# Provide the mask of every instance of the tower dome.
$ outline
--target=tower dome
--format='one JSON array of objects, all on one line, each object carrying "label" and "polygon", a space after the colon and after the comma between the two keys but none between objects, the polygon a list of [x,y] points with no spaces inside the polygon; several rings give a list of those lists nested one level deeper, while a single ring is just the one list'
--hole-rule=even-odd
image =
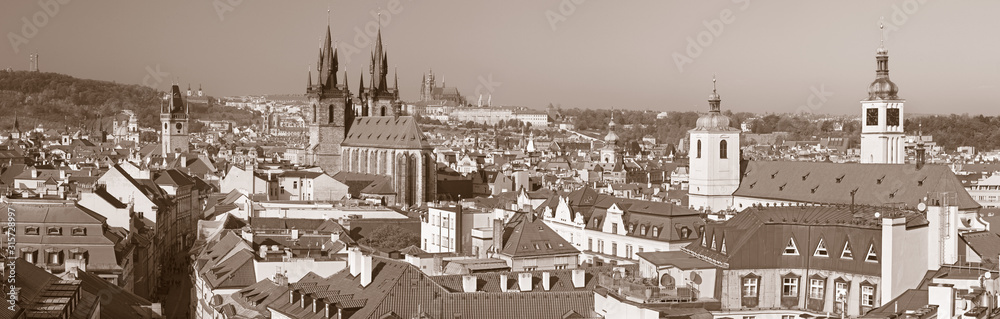
[{"label": "tower dome", "polygon": [[615,132],[616,122],[615,124],[614,117],[614,111],[612,111],[612,116],[611,120],[608,125],[609,129],[609,133],[605,136],[604,141],[613,144],[618,140],[618,136]]},{"label": "tower dome", "polygon": [[709,96],[710,111],[698,119],[696,123],[696,130],[735,130],[735,128],[730,127],[731,120],[728,116],[721,114],[721,97],[717,92],[715,85],[717,80],[713,77],[713,91]]},{"label": "tower dome", "polygon": [[[880,43],[879,47],[876,51],[876,59],[877,63],[876,78],[869,86],[868,91],[869,95],[867,100],[896,100],[900,99],[897,95],[898,89],[897,85],[889,79],[888,62],[888,51],[884,45],[884,31],[883,33],[883,38]],[[880,24],[880,29],[884,29],[884,25]]]}]

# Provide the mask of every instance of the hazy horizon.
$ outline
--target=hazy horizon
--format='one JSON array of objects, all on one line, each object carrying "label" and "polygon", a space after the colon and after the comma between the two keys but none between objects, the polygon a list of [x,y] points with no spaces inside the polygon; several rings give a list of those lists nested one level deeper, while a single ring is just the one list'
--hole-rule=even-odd
[{"label": "hazy horizon", "polygon": [[196,89],[200,83],[211,96],[304,93],[308,66],[315,66],[319,43],[326,30],[328,6],[333,40],[339,41],[341,74],[347,69],[350,89],[356,92],[359,73],[364,70],[366,83],[370,48],[359,35],[376,20],[374,13],[383,8],[382,36],[391,69],[398,66],[402,99],[417,100],[422,76],[429,69],[475,103],[481,91],[484,102],[492,92],[494,105],[515,105],[542,108],[551,103],[567,108],[607,108],[664,111],[705,111],[715,73],[724,110],[783,113],[805,110],[831,114],[859,114],[861,100],[875,76],[875,50],[879,45],[879,17],[885,16],[890,75],[911,114],[1000,114],[987,105],[1000,97],[995,89],[1000,82],[1000,45],[982,31],[1000,29],[1000,22],[990,17],[1000,3],[981,0],[956,2],[916,0],[828,2],[773,1],[647,1],[609,2],[574,0],[497,2],[445,0],[435,2],[415,0],[358,2],[336,1],[259,2],[246,0],[188,0],[165,2],[43,0],[47,7],[36,1],[4,2],[0,28],[8,39],[0,53],[0,68],[27,69],[30,52],[40,53],[40,70],[86,78],[152,86],[164,91],[173,82]]}]

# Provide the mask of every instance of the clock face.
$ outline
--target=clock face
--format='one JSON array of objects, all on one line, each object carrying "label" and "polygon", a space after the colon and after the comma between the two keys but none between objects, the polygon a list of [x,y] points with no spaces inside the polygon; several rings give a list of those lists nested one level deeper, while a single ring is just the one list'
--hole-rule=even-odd
[{"label": "clock face", "polygon": [[182,124],[180,123],[176,123],[175,126],[177,130],[181,130],[182,128]]},{"label": "clock face", "polygon": [[868,108],[866,111],[866,125],[872,126],[873,125],[878,125],[878,120],[879,110],[876,108]]},{"label": "clock face", "polygon": [[901,121],[899,109],[897,108],[889,108],[891,109],[887,109],[887,114],[886,119],[887,123],[886,125],[892,126],[896,126],[900,125]]}]

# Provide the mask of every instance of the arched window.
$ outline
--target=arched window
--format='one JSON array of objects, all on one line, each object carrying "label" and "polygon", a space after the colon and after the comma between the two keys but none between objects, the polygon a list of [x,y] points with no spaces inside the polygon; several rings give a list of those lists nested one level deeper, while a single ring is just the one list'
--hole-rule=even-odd
[{"label": "arched window", "polygon": [[696,158],[701,158],[702,148],[702,144],[700,140],[698,140],[697,143],[696,148],[697,146],[696,154]]},{"label": "arched window", "polygon": [[722,140],[721,142],[720,140],[720,158],[723,159],[727,159],[727,142],[726,140]]},{"label": "arched window", "polygon": [[380,111],[381,115],[382,116],[386,116],[386,110],[385,106],[382,106]]}]

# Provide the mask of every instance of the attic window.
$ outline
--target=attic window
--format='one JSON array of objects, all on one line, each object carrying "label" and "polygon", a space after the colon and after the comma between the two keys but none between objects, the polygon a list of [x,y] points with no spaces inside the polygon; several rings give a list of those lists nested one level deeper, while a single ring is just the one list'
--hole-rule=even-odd
[{"label": "attic window", "polygon": [[654,237],[658,237],[659,233],[659,231],[657,227],[652,227],[652,236]]},{"label": "attic window", "polygon": [[552,247],[550,243],[545,243],[545,245],[548,249],[552,249]]},{"label": "attic window", "polygon": [[778,172],[777,170],[775,173],[771,174],[771,179],[775,179],[776,175]]},{"label": "attic window", "polygon": [[846,175],[841,175],[841,176],[836,178],[836,183],[841,183],[843,179],[845,176]]},{"label": "attic window", "polygon": [[817,186],[816,186],[811,189],[811,193],[815,193],[819,186],[818,184]]},{"label": "attic window", "polygon": [[842,251],[841,258],[844,259],[853,259],[853,253],[848,241],[845,241],[845,245]]},{"label": "attic window", "polygon": [[811,173],[810,171],[810,173],[806,173],[806,174],[802,176],[802,179],[804,182]]},{"label": "attic window", "polygon": [[787,244],[783,253],[783,255],[798,255],[798,251],[794,240],[795,239],[790,237],[789,240],[788,244]]},{"label": "attic window", "polygon": [[533,244],[534,248],[537,250],[541,249],[539,248],[541,247],[537,244]]},{"label": "attic window", "polygon": [[723,236],[721,244],[720,252],[723,254],[725,254],[727,253],[726,246],[726,238]]},{"label": "attic window", "polygon": [[814,256],[821,256],[825,257],[829,255],[827,250],[826,247],[824,239],[820,238],[820,240],[814,253]]},{"label": "attic window", "polygon": [[874,249],[874,245],[873,243],[870,247],[866,257],[866,261],[869,262],[878,262],[878,258],[875,250]]},{"label": "attic window", "polygon": [[877,179],[877,184],[881,184],[884,179],[886,175],[881,176],[883,177]]},{"label": "attic window", "polygon": [[711,241],[711,247],[709,247],[713,250],[715,250],[717,249],[715,235],[713,234]]},{"label": "attic window", "polygon": [[779,185],[779,191],[783,191],[783,190],[787,184],[786,182],[784,185],[783,183],[780,187]]},{"label": "attic window", "polygon": [[890,198],[894,198],[896,192],[898,192],[898,189],[889,194],[889,198],[892,199]]},{"label": "attic window", "polygon": [[72,230],[72,235],[75,236],[85,236],[86,234],[86,228],[82,227],[73,227]]},{"label": "attic window", "polygon": [[707,245],[706,241],[706,237],[704,236],[702,236],[701,246],[704,247],[708,246]]},{"label": "attic window", "polygon": [[48,235],[62,235],[62,228],[60,227],[56,227],[52,226],[54,227],[48,227],[47,232]]},{"label": "attic window", "polygon": [[25,234],[28,235],[39,235],[39,227],[33,226],[28,226],[26,227],[25,228]]},{"label": "attic window", "polygon": [[923,183],[926,178],[926,177],[923,178],[917,181],[917,186],[923,186]]},{"label": "attic window", "polygon": [[749,185],[749,186],[751,189],[755,186],[756,182],[754,182]]},{"label": "attic window", "polygon": [[635,224],[630,224],[629,226],[628,233],[634,233]]},{"label": "attic window", "polygon": [[645,225],[641,225],[640,228],[640,234],[645,237],[647,230]]}]

